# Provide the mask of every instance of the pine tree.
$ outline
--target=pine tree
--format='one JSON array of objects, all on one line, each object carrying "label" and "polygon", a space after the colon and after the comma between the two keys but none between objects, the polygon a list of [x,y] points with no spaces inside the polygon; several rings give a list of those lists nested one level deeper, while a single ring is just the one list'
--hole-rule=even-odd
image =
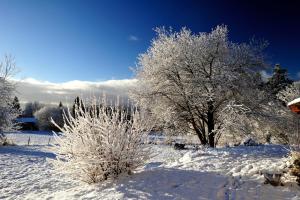
[{"label": "pine tree", "polygon": [[12,109],[17,113],[21,113],[21,108],[18,97],[16,96],[15,96],[12,102]]},{"label": "pine tree", "polygon": [[60,100],[59,107],[59,108],[63,108],[63,105],[61,101]]},{"label": "pine tree", "polygon": [[286,88],[286,86],[288,86],[294,82],[288,77],[288,73],[287,69],[283,69],[279,64],[276,64],[273,71],[273,74],[269,79],[266,85],[267,85],[267,89],[274,95],[276,96],[278,93],[280,91]]},{"label": "pine tree", "polygon": [[85,113],[85,107],[83,103],[82,99],[81,99],[77,96],[74,101],[72,112],[73,116],[76,117],[78,115],[82,115],[80,114],[81,112]]}]

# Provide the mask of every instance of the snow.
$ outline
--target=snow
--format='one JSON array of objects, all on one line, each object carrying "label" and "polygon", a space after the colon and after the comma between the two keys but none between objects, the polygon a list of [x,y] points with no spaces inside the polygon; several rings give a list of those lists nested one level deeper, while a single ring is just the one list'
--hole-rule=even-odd
[{"label": "snow", "polygon": [[290,106],[294,104],[300,103],[300,98],[297,98],[292,101],[288,103],[288,106]]},{"label": "snow", "polygon": [[284,179],[286,185],[275,187],[268,184],[263,184],[264,180],[262,173],[266,171],[271,172],[280,172],[287,164],[287,156],[288,151],[284,146],[276,145],[244,146],[213,149],[209,148],[193,149],[178,151],[167,145],[151,145],[155,155],[144,166],[140,168],[131,176],[125,176],[113,182],[91,185],[75,180],[61,172],[56,171],[52,163],[55,158],[51,145],[47,145],[50,134],[17,133],[26,141],[17,140],[21,144],[26,143],[27,136],[31,134],[32,140],[43,144],[12,146],[6,146],[0,147],[0,171],[1,175],[0,188],[0,199],[99,199],[204,199],[211,200],[220,199],[300,199],[300,193],[299,186]]}]

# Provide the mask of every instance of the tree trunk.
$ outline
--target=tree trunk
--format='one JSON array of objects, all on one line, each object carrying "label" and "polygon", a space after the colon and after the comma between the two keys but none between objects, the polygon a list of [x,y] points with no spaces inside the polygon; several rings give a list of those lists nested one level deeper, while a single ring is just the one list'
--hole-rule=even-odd
[{"label": "tree trunk", "polygon": [[207,144],[207,140],[205,136],[205,131],[204,133],[202,132],[206,130],[201,130],[196,124],[194,120],[192,120],[192,125],[202,145],[206,145]]},{"label": "tree trunk", "polygon": [[201,133],[203,132],[199,129],[197,127],[195,130],[197,134],[198,138],[199,138],[202,145],[206,145],[208,143],[206,138],[205,137],[205,133]]},{"label": "tree trunk", "polygon": [[213,108],[214,108],[213,106],[213,102],[208,102],[208,106],[207,119],[208,138],[208,142],[210,147],[215,147],[215,133],[213,132],[215,127],[214,117]]}]

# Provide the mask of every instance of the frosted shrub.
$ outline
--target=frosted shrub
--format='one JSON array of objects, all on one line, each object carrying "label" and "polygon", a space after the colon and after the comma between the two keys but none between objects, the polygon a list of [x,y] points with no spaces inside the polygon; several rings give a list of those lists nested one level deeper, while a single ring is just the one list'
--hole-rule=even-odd
[{"label": "frosted shrub", "polygon": [[289,168],[289,172],[291,175],[296,177],[296,181],[299,186],[300,186],[300,152],[298,151],[291,151],[289,157],[289,164],[290,164]]},{"label": "frosted shrub", "polygon": [[[130,109],[125,109],[120,106],[108,106],[104,101],[101,106],[94,102],[88,109],[83,106],[79,106],[78,110],[75,110],[75,116],[72,116],[69,110],[64,114],[65,124],[61,127],[57,126],[63,134],[56,137],[58,141],[57,155],[57,164],[68,172],[74,175],[84,181],[90,183],[95,183],[115,178],[122,174],[131,174],[133,170],[142,165],[149,155],[149,150],[144,144],[143,140],[150,129],[149,121],[146,120],[146,114],[134,108]],[[57,124],[52,120],[55,125]]]},{"label": "frosted shrub", "polygon": [[9,139],[3,134],[4,135],[0,134],[0,146],[10,146],[15,145],[13,141]]}]

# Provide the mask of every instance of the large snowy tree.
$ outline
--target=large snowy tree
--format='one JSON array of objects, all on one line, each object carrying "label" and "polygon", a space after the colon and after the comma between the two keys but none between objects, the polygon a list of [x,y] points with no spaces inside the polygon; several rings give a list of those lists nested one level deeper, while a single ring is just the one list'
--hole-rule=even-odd
[{"label": "large snowy tree", "polygon": [[263,52],[266,43],[234,43],[228,40],[228,30],[226,26],[218,26],[209,33],[204,33],[194,34],[189,30],[184,28],[179,32],[168,31],[163,28],[157,28],[157,37],[153,40],[149,49],[138,57],[138,65],[136,71],[136,77],[138,80],[138,85],[133,91],[131,97],[135,99],[140,106],[148,109],[152,112],[153,116],[162,122],[166,128],[171,127],[179,131],[196,133],[203,145],[215,146],[220,135],[225,127],[232,127],[232,122],[238,118],[231,115],[240,116],[249,113],[254,109],[258,108],[259,100],[262,95],[258,88],[261,83],[261,78],[258,72],[261,68],[265,66]]},{"label": "large snowy tree", "polygon": [[8,79],[13,75],[14,75],[16,69],[14,59],[10,56],[5,56],[3,60],[0,64],[0,144],[6,141],[5,140],[4,131],[12,130],[14,126],[13,119],[16,118],[19,113],[12,107],[12,96],[15,89],[14,84]]}]

